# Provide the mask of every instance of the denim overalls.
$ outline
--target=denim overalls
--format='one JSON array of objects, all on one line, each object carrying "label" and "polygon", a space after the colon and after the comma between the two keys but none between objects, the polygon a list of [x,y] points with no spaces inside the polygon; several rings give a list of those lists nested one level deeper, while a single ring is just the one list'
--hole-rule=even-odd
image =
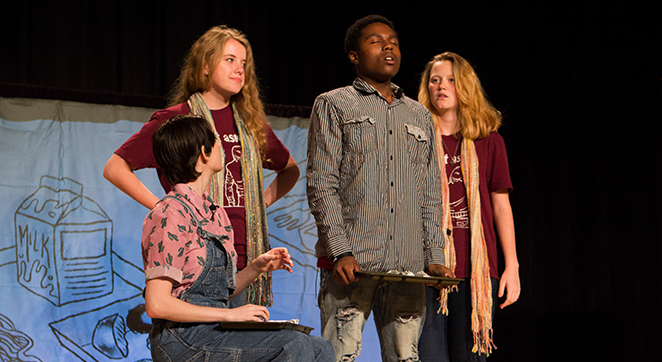
[{"label": "denim overalls", "polygon": [[[154,319],[150,337],[153,361],[183,362],[206,361],[333,361],[334,357],[333,349],[329,341],[291,330],[263,331],[239,331],[222,329],[218,322],[206,323],[182,323],[158,319]],[[179,298],[188,303],[200,306],[220,308],[228,308],[228,299],[235,286],[235,267],[231,257],[226,257],[225,249],[222,244],[223,237],[205,231],[194,212],[186,200],[167,195],[164,199],[172,199],[180,202],[193,217],[191,221],[192,227],[197,227],[197,233],[206,244],[206,262],[198,278]]]}]

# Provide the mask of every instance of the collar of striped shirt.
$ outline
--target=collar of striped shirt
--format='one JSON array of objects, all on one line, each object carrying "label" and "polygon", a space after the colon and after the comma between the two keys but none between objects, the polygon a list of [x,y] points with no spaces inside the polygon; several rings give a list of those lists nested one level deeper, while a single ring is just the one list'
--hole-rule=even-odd
[{"label": "collar of striped shirt", "polygon": [[[353,83],[353,87],[359,91],[365,94],[377,93],[378,91],[364,80],[359,77],[356,77]],[[391,82],[391,89],[396,98],[401,98],[404,93],[402,88]]]}]

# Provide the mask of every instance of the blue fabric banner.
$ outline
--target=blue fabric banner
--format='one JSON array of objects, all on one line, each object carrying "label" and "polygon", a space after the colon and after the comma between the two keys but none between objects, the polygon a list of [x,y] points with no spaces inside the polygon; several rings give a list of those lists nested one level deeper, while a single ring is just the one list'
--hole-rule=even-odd
[{"label": "blue fabric banner", "polygon": [[[104,179],[102,173],[106,161],[119,146],[141,127],[155,110],[142,108],[35,99],[0,98],[0,196],[4,206],[0,211],[0,361],[150,361],[148,334],[151,322],[144,312],[142,293],[144,281],[140,248],[142,222],[148,211]],[[320,335],[319,310],[317,306],[318,276],[314,254],[317,227],[306,202],[305,169],[308,119],[268,117],[273,129],[298,162],[302,176],[292,191],[267,210],[271,245],[288,247],[295,265],[293,274],[280,271],[274,273],[274,306],[269,309],[274,320],[299,319],[300,323],[315,328],[312,334]],[[367,327],[360,361],[381,360],[372,321]],[[164,194],[153,170],[140,170],[135,173],[147,187],[159,196]],[[273,180],[274,172],[265,172],[265,186]]]}]

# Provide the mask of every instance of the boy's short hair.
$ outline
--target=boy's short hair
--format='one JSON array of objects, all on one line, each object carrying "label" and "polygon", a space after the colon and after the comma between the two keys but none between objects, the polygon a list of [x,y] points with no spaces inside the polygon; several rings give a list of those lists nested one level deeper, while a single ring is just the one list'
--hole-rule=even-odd
[{"label": "boy's short hair", "polygon": [[349,56],[349,51],[356,51],[358,48],[358,42],[361,36],[363,29],[369,25],[377,22],[385,24],[391,28],[394,32],[397,38],[397,32],[394,27],[392,22],[383,16],[379,15],[368,15],[356,21],[353,25],[349,27],[347,31],[344,43],[344,47],[346,56]]},{"label": "boy's short hair", "polygon": [[199,177],[200,173],[195,168],[203,146],[205,155],[210,155],[213,147],[217,140],[214,132],[208,121],[201,117],[187,114],[173,117],[159,127],[152,137],[152,150],[158,166],[163,170],[166,181],[173,186],[180,183],[186,183],[194,181]]}]

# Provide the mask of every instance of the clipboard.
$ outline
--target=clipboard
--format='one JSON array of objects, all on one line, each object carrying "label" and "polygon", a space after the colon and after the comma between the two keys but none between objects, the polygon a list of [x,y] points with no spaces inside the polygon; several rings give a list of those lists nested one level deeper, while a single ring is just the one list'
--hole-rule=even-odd
[{"label": "clipboard", "polygon": [[436,276],[415,276],[403,274],[397,274],[382,272],[359,271],[353,273],[360,277],[363,276],[371,277],[373,279],[400,282],[411,282],[431,284],[443,286],[449,286],[456,285],[465,279]]},{"label": "clipboard", "polygon": [[298,331],[309,335],[314,328],[299,324],[290,322],[276,321],[267,321],[265,322],[220,322],[220,326],[225,329],[240,330],[275,330],[288,329]]}]

